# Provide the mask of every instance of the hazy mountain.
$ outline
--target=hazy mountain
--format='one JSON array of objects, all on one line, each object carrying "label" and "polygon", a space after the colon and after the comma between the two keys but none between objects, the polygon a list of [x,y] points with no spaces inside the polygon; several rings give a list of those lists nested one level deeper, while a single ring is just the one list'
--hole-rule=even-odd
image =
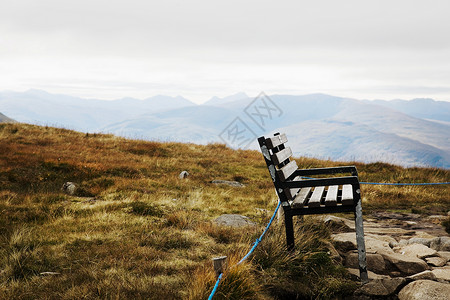
[{"label": "hazy mountain", "polygon": [[0,115],[0,123],[12,123],[16,122],[16,121],[10,118],[9,118],[3,114],[1,112]]},{"label": "hazy mountain", "polygon": [[450,102],[438,101],[432,99],[422,98],[407,101],[405,100],[393,100],[389,101],[383,100],[379,100],[373,101],[374,104],[381,105],[404,113],[418,118],[434,120],[441,121],[450,122]]},{"label": "hazy mountain", "polygon": [[141,100],[130,98],[126,98],[110,101],[91,99],[86,99],[63,95],[52,94],[39,90],[31,90],[22,93],[16,92],[4,92],[0,93],[0,109],[6,114],[21,122],[56,126],[88,132],[96,131],[109,124],[123,120],[136,117],[147,112],[154,112],[195,105],[195,104],[184,98],[180,97],[157,96]]},{"label": "hazy mountain", "polygon": [[250,99],[245,93],[241,92],[233,95],[222,98],[217,97],[215,96],[211,98],[211,99],[204,103],[204,105],[216,105],[220,106],[225,105],[232,102],[239,101],[247,101]]},{"label": "hazy mountain", "polygon": [[24,93],[0,92],[0,111],[21,122],[55,125],[89,132],[102,131],[132,138],[200,143],[224,142],[222,133],[239,118],[239,122],[252,131],[251,139],[255,141],[249,147],[257,149],[256,137],[277,131],[287,132],[293,151],[297,154],[337,160],[382,161],[408,166],[432,166],[450,168],[450,104],[427,99],[384,101],[363,101],[318,94],[300,96],[284,95],[272,95],[264,101],[271,109],[243,93],[221,98],[214,97],[203,105],[196,105],[181,97],[157,96],[143,100],[128,98],[111,101],[91,100],[61,95],[54,95],[41,91],[31,90]]}]

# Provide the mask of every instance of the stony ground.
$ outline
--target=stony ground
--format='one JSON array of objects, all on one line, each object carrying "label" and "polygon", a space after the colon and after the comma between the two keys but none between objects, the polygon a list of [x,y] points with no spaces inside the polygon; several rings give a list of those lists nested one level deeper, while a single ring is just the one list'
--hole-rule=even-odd
[{"label": "stony ground", "polygon": [[[357,299],[450,299],[450,238],[440,223],[447,217],[441,215],[429,216],[407,213],[376,212],[365,216],[364,224],[367,261],[370,281],[357,290],[354,296]],[[334,232],[332,236],[335,248],[330,250],[336,260],[341,261],[355,278],[359,276],[354,223],[350,218],[331,216],[324,216],[324,221],[329,224]]]}]

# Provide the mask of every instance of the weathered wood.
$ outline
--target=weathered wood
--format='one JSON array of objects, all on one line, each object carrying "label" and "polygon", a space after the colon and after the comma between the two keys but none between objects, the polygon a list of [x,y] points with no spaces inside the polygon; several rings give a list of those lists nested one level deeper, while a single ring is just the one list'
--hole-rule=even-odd
[{"label": "weathered wood", "polygon": [[358,253],[358,261],[360,273],[360,278],[363,284],[368,282],[368,275],[366,259],[366,253],[364,237],[363,221],[361,201],[359,198],[355,201],[357,201],[354,213],[355,215],[355,220],[356,238]]},{"label": "weathered wood", "polygon": [[291,205],[292,208],[300,208],[305,206],[309,198],[308,198],[311,193],[311,187],[305,187],[307,188],[302,188],[298,193],[294,199]]},{"label": "weathered wood", "polygon": [[322,197],[324,193],[325,189],[325,187],[323,186],[318,186],[320,187],[315,187],[315,188],[308,203],[308,207],[312,207],[310,208],[316,207],[320,207]]},{"label": "weathered wood", "polygon": [[292,156],[292,152],[290,147],[288,147],[272,155],[272,160],[275,165],[278,165],[287,159]]},{"label": "weathered wood", "polygon": [[353,190],[352,185],[348,184],[342,186],[342,199],[341,201],[343,205],[353,205],[354,203],[353,194]]},{"label": "weathered wood", "polygon": [[338,185],[332,185],[334,186],[329,186],[327,192],[325,200],[325,206],[336,206],[337,204],[338,189]]},{"label": "weathered wood", "polygon": [[281,181],[286,181],[286,179],[290,177],[297,169],[298,167],[296,161],[292,161],[290,162],[277,171],[279,177]]},{"label": "weathered wood", "polygon": [[268,149],[272,149],[278,146],[287,142],[288,141],[286,135],[287,134],[281,134],[270,138],[267,138],[265,142],[266,142],[266,147],[267,145]]},{"label": "weathered wood", "polygon": [[[294,199],[296,195],[300,189],[301,188],[289,188],[291,189],[286,189],[284,190],[286,197],[290,200]],[[302,177],[298,176],[294,178],[293,181],[297,181],[302,179],[300,178]]]},{"label": "weathered wood", "polygon": [[213,258],[213,264],[214,270],[216,274],[216,276],[219,276],[223,272],[226,267],[226,262],[227,256],[221,256],[219,257]]}]

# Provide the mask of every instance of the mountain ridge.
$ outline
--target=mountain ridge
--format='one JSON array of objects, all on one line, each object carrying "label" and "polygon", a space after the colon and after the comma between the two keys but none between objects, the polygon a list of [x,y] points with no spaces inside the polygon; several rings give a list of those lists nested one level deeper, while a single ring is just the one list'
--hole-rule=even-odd
[{"label": "mountain ridge", "polygon": [[[252,130],[250,149],[257,149],[256,137],[279,131],[286,131],[298,154],[338,160],[353,160],[366,162],[378,160],[408,166],[429,166],[450,168],[450,122],[445,116],[450,115],[450,104],[430,99],[415,99],[410,108],[406,100],[396,100],[392,102],[381,100],[370,101],[339,97],[325,94],[293,95],[269,95],[265,101],[276,106],[279,112],[266,119],[263,128],[255,123],[266,112],[262,105],[242,92],[223,98],[214,97],[203,104],[198,105],[180,96],[174,97],[160,95],[143,99],[125,98],[108,101],[51,94],[44,91],[31,90],[23,93],[11,92],[0,92],[0,110],[18,121],[43,125],[54,125],[87,132],[105,132],[127,137],[150,140],[189,142],[201,144],[229,142],[220,134],[237,120]],[[260,113],[256,119],[248,113],[256,108]],[[427,109],[421,109],[425,102]]]}]

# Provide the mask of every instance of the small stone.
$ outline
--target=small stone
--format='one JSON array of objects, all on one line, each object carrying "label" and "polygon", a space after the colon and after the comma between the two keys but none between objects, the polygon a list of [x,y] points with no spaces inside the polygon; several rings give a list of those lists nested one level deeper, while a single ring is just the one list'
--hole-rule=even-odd
[{"label": "small stone", "polygon": [[64,183],[61,189],[63,192],[69,195],[74,195],[77,189],[77,186],[72,182],[67,182],[65,183]]},{"label": "small stone", "polygon": [[440,257],[428,257],[427,259],[426,257],[426,262],[430,265],[436,267],[441,267],[447,264],[447,259]]},{"label": "small stone", "polygon": [[422,300],[426,299],[441,300],[448,300],[448,295],[450,295],[450,285],[429,280],[418,280],[412,282],[407,285],[399,292],[398,296],[399,300]]},{"label": "small stone", "polygon": [[61,275],[61,273],[57,272],[40,272],[42,273],[38,273],[42,276],[48,276]]},{"label": "small stone", "polygon": [[184,179],[186,178],[190,175],[188,171],[182,171],[179,175],[179,179]]}]

